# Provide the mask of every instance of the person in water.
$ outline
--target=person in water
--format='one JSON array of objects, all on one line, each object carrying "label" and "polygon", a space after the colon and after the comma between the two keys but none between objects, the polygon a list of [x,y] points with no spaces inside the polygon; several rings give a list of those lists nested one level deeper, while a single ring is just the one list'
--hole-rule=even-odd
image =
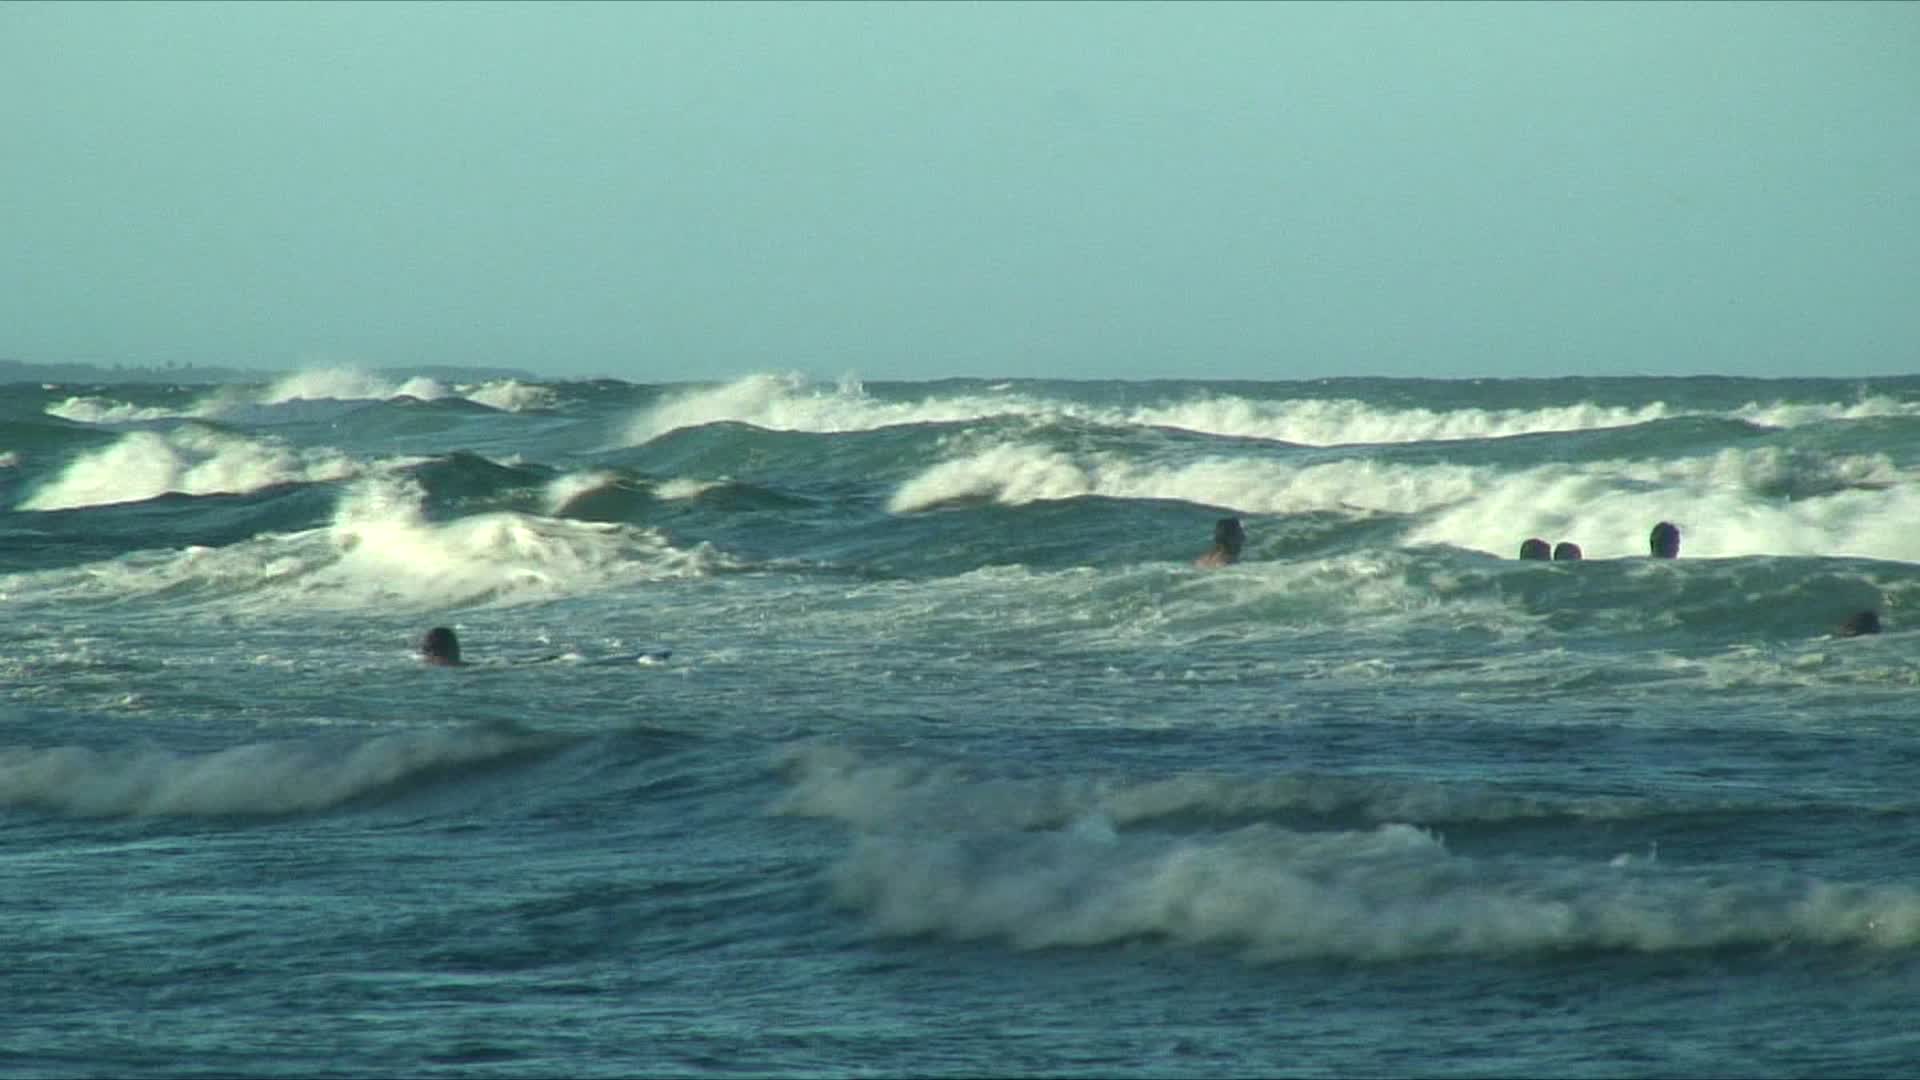
[{"label": "person in water", "polygon": [[1662,521],[1655,525],[1651,531],[1649,538],[1650,553],[1653,557],[1669,559],[1678,557],[1680,542],[1680,530],[1670,522]]},{"label": "person in water", "polygon": [[1882,631],[1882,624],[1877,612],[1870,610],[1861,610],[1850,615],[1842,621],[1835,631],[1837,637],[1850,637],[1877,634]]},{"label": "person in water", "polygon": [[458,639],[451,627],[438,626],[429,630],[420,640],[418,648],[421,659],[427,663],[442,666],[458,666],[463,664]]},{"label": "person in water", "polygon": [[1561,541],[1554,546],[1551,553],[1552,561],[1577,561],[1582,559],[1583,553],[1579,545],[1570,541]]},{"label": "person in water", "polygon": [[1529,538],[1522,543],[1518,556],[1521,560],[1538,561],[1547,561],[1550,556],[1550,547],[1544,539],[1536,538]]},{"label": "person in water", "polygon": [[1220,518],[1215,527],[1212,547],[1195,561],[1196,566],[1208,568],[1221,567],[1233,564],[1238,561],[1246,539],[1244,528],[1237,517]]},{"label": "person in water", "polygon": [[[648,665],[663,663],[674,654],[670,648],[651,648],[639,652],[594,656],[584,656],[571,651],[520,658],[483,659],[478,666],[540,664],[563,660],[569,660],[598,665],[635,662]],[[450,627],[438,626],[429,630],[421,637],[417,647],[420,659],[425,663],[437,666],[469,666],[462,658],[459,640]]]}]

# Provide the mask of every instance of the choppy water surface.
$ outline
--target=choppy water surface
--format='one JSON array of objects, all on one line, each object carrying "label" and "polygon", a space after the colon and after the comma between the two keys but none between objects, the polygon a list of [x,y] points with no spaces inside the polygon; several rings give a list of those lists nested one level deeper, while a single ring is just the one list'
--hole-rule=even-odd
[{"label": "choppy water surface", "polygon": [[[1241,1075],[1885,1076],[1920,1065],[1908,1015],[1920,989],[1920,808],[1913,611],[1920,605],[1920,379],[822,384],[771,374],[719,385],[398,381],[338,370],[225,387],[16,385],[0,388],[0,678],[0,1071],[22,1076]],[[1237,566],[1195,568],[1219,517],[1240,517],[1250,539]],[[470,664],[423,666],[412,643],[432,624],[456,628]],[[1526,538],[1578,542],[1581,562],[1518,561]],[[1648,528],[1665,519],[1683,531],[1680,559],[1647,558]],[[1886,632],[1849,639],[1831,631],[1856,611],[1876,611]]]}]

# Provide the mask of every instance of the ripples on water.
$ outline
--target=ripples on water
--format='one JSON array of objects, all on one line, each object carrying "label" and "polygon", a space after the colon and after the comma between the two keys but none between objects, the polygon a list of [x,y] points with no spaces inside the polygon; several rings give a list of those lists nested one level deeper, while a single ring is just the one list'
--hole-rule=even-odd
[{"label": "ripples on water", "polygon": [[[0,1064],[23,1075],[1477,1075],[1884,1075],[1909,1070],[1917,1051],[1902,1022],[1920,935],[1910,612],[1920,594],[1920,385],[1913,381],[1595,380],[1485,382],[820,384],[770,375],[714,386],[436,382],[318,371],[255,387],[7,387],[0,402],[0,918],[10,943]],[[1247,524],[1244,561],[1218,572],[1191,566],[1223,514]],[[424,668],[410,645],[431,624],[457,628],[471,665]],[[1526,537],[1580,542],[1582,563],[1518,562]],[[1664,518],[1684,531],[1680,560],[1645,559],[1648,526]],[[1851,640],[1829,633],[1848,612],[1875,609],[1888,632]]]}]

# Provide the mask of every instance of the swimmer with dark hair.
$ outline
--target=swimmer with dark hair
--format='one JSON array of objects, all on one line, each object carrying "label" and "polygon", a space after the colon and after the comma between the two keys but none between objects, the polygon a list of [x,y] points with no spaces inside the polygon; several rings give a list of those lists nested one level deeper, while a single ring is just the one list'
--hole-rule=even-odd
[{"label": "swimmer with dark hair", "polygon": [[1519,553],[1519,559],[1533,561],[1547,561],[1550,556],[1550,548],[1545,540],[1538,538],[1529,538],[1522,543]]},{"label": "swimmer with dark hair", "polygon": [[458,666],[463,664],[457,637],[452,629],[444,626],[438,626],[431,629],[421,638],[418,648],[421,659],[426,663],[441,666]]},{"label": "swimmer with dark hair", "polygon": [[1652,557],[1668,559],[1677,558],[1680,544],[1680,530],[1670,522],[1662,521],[1655,525],[1651,531],[1649,538],[1650,553]]},{"label": "swimmer with dark hair", "polygon": [[1882,629],[1881,620],[1874,610],[1863,610],[1851,614],[1841,622],[1834,632],[1838,637],[1853,637],[1880,633]]},{"label": "swimmer with dark hair", "polygon": [[1246,539],[1244,528],[1237,517],[1219,518],[1214,530],[1212,547],[1195,561],[1196,567],[1215,568],[1233,564],[1238,561]]},{"label": "swimmer with dark hair", "polygon": [[[484,658],[473,666],[485,668],[542,664],[565,661],[597,666],[630,663],[654,665],[666,662],[674,653],[671,648],[650,648],[638,652],[597,655],[585,655],[570,651],[520,658]],[[418,655],[424,663],[436,666],[469,666],[462,658],[460,645],[454,630],[443,625],[428,630],[417,643]]]},{"label": "swimmer with dark hair", "polygon": [[1554,546],[1551,553],[1552,561],[1580,561],[1583,557],[1583,552],[1579,545],[1570,541],[1561,541]]}]

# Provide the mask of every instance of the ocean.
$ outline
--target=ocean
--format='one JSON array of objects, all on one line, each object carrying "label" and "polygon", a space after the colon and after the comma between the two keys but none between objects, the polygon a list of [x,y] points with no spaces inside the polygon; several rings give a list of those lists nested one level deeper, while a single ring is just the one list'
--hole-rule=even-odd
[{"label": "ocean", "polygon": [[[1920,1069],[1920,378],[1207,381],[823,381],[776,373],[708,383],[412,379],[333,369],[220,385],[18,383],[0,388],[0,1066],[6,1077],[1485,1076],[1883,1077]],[[1237,564],[1196,567],[1222,517],[1245,525]],[[423,664],[415,643],[430,626],[456,631],[466,664]],[[1518,559],[1527,538],[1579,544],[1580,561]],[[1649,557],[1651,527],[1679,527],[1679,558]],[[1883,633],[1837,633],[1859,611],[1877,613]]]}]

